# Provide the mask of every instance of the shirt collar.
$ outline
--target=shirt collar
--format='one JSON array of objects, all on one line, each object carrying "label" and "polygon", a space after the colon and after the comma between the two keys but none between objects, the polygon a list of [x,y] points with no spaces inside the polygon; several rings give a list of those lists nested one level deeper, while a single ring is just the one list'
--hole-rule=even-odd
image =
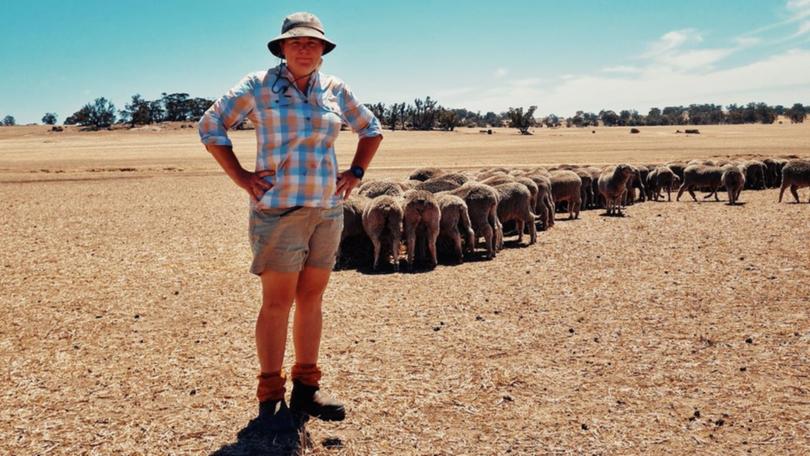
[{"label": "shirt collar", "polygon": [[[320,72],[317,70],[310,75],[308,83],[308,91],[310,96],[316,92],[320,93],[324,90],[321,86],[321,81]],[[292,82],[295,78],[289,70],[285,63],[281,63],[278,70],[280,75],[285,78]]]}]

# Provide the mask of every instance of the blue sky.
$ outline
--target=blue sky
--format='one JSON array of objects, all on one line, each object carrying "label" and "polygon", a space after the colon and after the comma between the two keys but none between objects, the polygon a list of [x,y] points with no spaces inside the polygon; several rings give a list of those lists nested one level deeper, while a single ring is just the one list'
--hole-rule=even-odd
[{"label": "blue sky", "polygon": [[247,73],[279,63],[265,48],[267,40],[278,34],[284,15],[304,9],[319,15],[338,49],[326,57],[322,70],[345,79],[363,101],[388,103],[430,96],[445,106],[497,112],[512,106],[538,105],[538,114],[572,115],[576,110],[635,109],[645,113],[652,106],[709,102],[722,104],[762,101],[772,104],[810,103],[810,0],[659,1],[635,0],[454,2],[446,1],[372,2],[342,1],[276,1],[240,6],[219,0],[117,2],[88,0],[72,2],[42,0],[38,2],[7,2],[0,17],[0,115],[13,114],[19,123],[39,122],[44,112],[56,112],[60,122],[91,100],[104,95],[121,109],[136,92],[151,100],[166,92],[187,92],[193,96],[218,97]]}]

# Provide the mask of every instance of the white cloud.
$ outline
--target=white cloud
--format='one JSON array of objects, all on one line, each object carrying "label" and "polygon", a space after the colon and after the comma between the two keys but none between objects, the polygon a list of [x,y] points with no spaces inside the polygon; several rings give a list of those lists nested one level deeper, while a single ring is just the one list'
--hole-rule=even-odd
[{"label": "white cloud", "polygon": [[535,85],[520,86],[505,84],[455,98],[441,99],[444,106],[463,106],[469,109],[503,111],[510,106],[520,106],[539,105],[537,116],[553,113],[566,116],[574,114],[578,110],[597,112],[602,109],[635,109],[645,113],[652,106],[685,105],[693,103],[714,103],[725,104],[758,101],[774,104],[783,104],[810,99],[810,81],[806,76],[810,70],[810,50],[796,49],[743,65],[720,70],[716,69],[700,72],[686,72],[668,68],[648,68],[639,74],[615,74],[579,75],[567,80]]},{"label": "white cloud", "polygon": [[645,58],[655,58],[659,56],[664,55],[689,43],[698,43],[702,41],[702,36],[694,29],[682,29],[668,32],[654,42],[649,45],[647,51],[641,56]]},{"label": "white cloud", "polygon": [[762,39],[758,37],[748,36],[739,36],[734,39],[735,44],[739,47],[743,48],[752,47],[762,43]]},{"label": "white cloud", "polygon": [[631,66],[619,65],[617,66],[613,66],[604,68],[600,71],[607,73],[620,73],[635,74],[641,72],[642,68],[635,66]]},{"label": "white cloud", "polygon": [[789,0],[786,5],[787,10],[791,13],[791,19],[795,20],[799,20],[810,16],[810,0]]},{"label": "white cloud", "polygon": [[499,79],[505,77],[509,73],[508,69],[504,68],[500,67],[502,68],[497,68],[494,73],[494,77]]}]

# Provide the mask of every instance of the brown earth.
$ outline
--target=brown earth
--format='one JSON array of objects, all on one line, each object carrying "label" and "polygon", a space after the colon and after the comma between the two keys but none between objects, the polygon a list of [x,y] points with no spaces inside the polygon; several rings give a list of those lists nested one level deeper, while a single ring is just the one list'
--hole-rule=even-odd
[{"label": "brown earth", "polygon": [[[474,261],[416,274],[369,274],[352,270],[336,272],[325,297],[325,324],[322,348],[323,386],[347,402],[349,418],[341,424],[307,424],[309,454],[807,454],[810,449],[810,223],[807,189],[800,204],[776,204],[777,190],[742,192],[742,207],[711,202],[645,203],[630,206],[624,218],[602,217],[602,211],[583,211],[580,221],[560,221],[531,247],[509,246],[494,261]],[[255,412],[253,326],[259,303],[259,281],[248,272],[247,197],[226,178],[188,129],[49,133],[45,127],[0,128],[0,269],[0,305],[6,315],[0,325],[0,454],[251,454],[252,443],[235,438]],[[527,138],[505,129],[488,136],[468,129],[452,133],[389,132],[369,176],[404,176],[416,166],[464,167],[569,163],[649,162],[720,156],[809,154],[810,127],[786,125],[700,127],[701,135],[674,134],[675,127],[643,128],[637,136],[622,128],[538,130]],[[233,134],[242,163],[250,163],[255,146],[252,131]],[[337,144],[340,163],[347,163],[353,151],[354,137],[345,132]]]}]

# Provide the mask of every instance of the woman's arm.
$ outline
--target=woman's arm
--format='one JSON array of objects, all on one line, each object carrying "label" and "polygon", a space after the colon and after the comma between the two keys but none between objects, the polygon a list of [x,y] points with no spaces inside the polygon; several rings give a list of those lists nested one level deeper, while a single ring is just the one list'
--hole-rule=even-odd
[{"label": "woman's arm", "polygon": [[262,177],[273,175],[272,171],[263,171],[256,173],[251,173],[243,168],[235,155],[231,146],[209,144],[205,147],[214,157],[219,164],[236,185],[248,192],[254,203],[260,200],[264,193],[272,188],[272,184],[265,181]]},{"label": "woman's arm", "polygon": [[[352,166],[359,166],[364,170],[368,169],[370,163],[383,139],[381,135],[365,137],[360,138],[355,155],[352,162]],[[359,184],[360,181],[351,171],[347,170],[338,174],[336,195],[340,195],[343,199],[347,199],[350,195],[353,188]]]}]

